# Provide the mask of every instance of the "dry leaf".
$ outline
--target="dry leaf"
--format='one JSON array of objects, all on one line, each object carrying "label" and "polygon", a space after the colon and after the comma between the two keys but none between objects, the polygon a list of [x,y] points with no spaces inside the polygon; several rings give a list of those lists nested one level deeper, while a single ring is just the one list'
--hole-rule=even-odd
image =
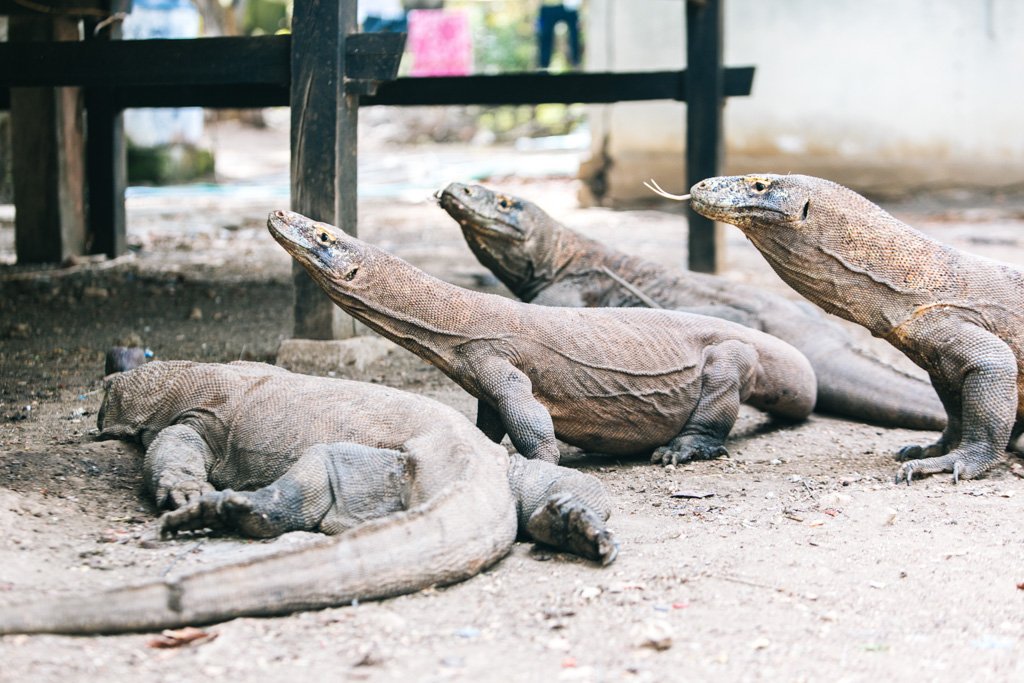
[{"label": "dry leaf", "polygon": [[185,627],[180,629],[166,630],[162,631],[160,635],[153,638],[147,642],[147,646],[151,648],[173,648],[210,641],[216,638],[217,634],[193,627]]}]

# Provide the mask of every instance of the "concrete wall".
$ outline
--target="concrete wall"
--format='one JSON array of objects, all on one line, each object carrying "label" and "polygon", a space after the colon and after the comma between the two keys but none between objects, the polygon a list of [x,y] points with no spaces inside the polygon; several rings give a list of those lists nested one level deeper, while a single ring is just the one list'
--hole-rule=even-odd
[{"label": "concrete wall", "polygon": [[[1000,186],[1024,183],[1024,2],[1009,0],[725,0],[726,65],[757,65],[752,97],[730,99],[726,107],[726,172],[803,172],[826,176],[876,194],[893,194],[928,185]],[[640,181],[653,175],[674,191],[682,191],[685,105],[673,103],[630,103],[594,108],[592,113],[593,151],[580,173],[607,202],[645,197]],[[680,0],[590,0],[587,24],[587,68],[623,70],[684,67],[684,3]]]}]

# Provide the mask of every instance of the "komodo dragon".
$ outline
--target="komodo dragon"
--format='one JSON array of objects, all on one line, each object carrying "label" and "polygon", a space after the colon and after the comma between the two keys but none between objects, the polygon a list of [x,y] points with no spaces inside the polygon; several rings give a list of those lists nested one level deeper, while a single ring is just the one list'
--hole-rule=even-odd
[{"label": "komodo dragon", "polygon": [[706,314],[731,320],[776,336],[800,350],[809,359],[818,380],[816,410],[883,425],[940,430],[946,422],[943,407],[927,381],[903,373],[860,349],[848,332],[805,302],[793,301],[764,290],[711,275],[675,270],[619,251],[585,237],[560,224],[533,203],[480,186],[451,183],[439,194],[440,205],[460,224],[467,243],[478,259],[522,300],[552,306],[624,307],[645,305]]},{"label": "komodo dragon", "polygon": [[147,447],[143,474],[160,504],[181,507],[161,517],[163,532],[203,528],[234,530],[255,537],[275,536],[291,530],[316,530],[336,536],[316,545],[90,596],[0,608],[0,634],[33,632],[102,633],[148,630],[223,620],[242,615],[274,615],[408,593],[469,578],[506,555],[519,533],[608,564],[618,550],[604,523],[610,512],[603,486],[592,475],[538,461],[528,461],[491,442],[460,413],[429,398],[367,383],[300,375],[260,363],[205,364],[171,360],[152,363],[116,376],[109,385],[99,417],[101,437],[137,440]]},{"label": "komodo dragon", "polygon": [[955,480],[974,477],[995,463],[1024,426],[1024,372],[1024,273],[1008,265],[958,251],[914,230],[855,192],[826,180],[799,175],[751,175],[705,179],[692,188],[691,207],[702,215],[738,226],[785,282],[825,310],[862,325],[897,348],[927,372],[947,411],[948,423],[939,441],[929,446],[906,446],[900,453],[906,460],[896,477],[909,483],[914,475],[951,471]]},{"label": "komodo dragon", "polygon": [[269,215],[268,226],[275,239],[303,266],[337,304],[376,331],[431,362],[478,400],[477,426],[496,442],[507,433],[522,456],[558,463],[557,438],[590,451],[627,455],[653,452],[652,461],[666,464],[724,454],[723,442],[734,423],[741,400],[785,418],[803,419],[811,412],[815,395],[814,374],[803,355],[778,339],[737,324],[705,316],[650,309],[555,309],[463,289],[432,277],[400,259],[335,228],[291,212],[277,211]]}]

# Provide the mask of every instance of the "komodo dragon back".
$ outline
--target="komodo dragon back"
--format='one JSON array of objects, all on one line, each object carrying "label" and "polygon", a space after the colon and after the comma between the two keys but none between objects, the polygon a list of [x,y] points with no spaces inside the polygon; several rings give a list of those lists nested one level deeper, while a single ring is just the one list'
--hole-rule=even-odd
[{"label": "komodo dragon back", "polygon": [[938,242],[907,225],[857,193],[827,180],[799,175],[760,174],[705,179],[692,188],[691,206],[702,215],[738,226],[781,277],[797,291],[826,310],[866,327],[871,333],[890,342],[926,371],[948,411],[948,424],[941,438],[933,445],[904,447],[899,478],[909,482],[915,473],[953,472],[954,479],[975,477],[996,462],[1024,426],[1024,310],[1024,273],[1015,267],[963,252]]},{"label": "komodo dragon back", "polygon": [[451,183],[438,194],[439,203],[459,224],[468,245],[478,259],[521,300],[552,306],[623,307],[643,306],[688,311],[721,318],[767,332],[793,345],[809,359],[818,381],[816,410],[880,424],[919,429],[941,429],[945,423],[945,411],[928,381],[890,366],[853,339],[849,332],[806,303],[793,301],[765,290],[719,277],[675,269],[623,252],[571,230],[527,200],[478,185]]}]

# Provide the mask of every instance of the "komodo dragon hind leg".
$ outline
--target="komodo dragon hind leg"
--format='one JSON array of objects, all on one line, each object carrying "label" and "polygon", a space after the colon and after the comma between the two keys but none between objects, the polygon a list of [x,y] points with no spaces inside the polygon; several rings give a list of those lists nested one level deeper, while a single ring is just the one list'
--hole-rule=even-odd
[{"label": "komodo dragon hind leg", "polygon": [[602,520],[589,508],[576,499],[572,494],[564,493],[550,499],[530,516],[527,526],[527,532],[535,541],[597,561],[604,565],[611,563],[618,554],[618,545],[606,529]]},{"label": "komodo dragon hind leg", "polygon": [[740,404],[749,394],[758,360],[757,352],[750,346],[734,339],[705,348],[701,387],[696,406],[680,433],[666,445],[658,448],[652,453],[651,461],[655,464],[672,465],[695,459],[708,459],[728,455],[724,442],[736,420]]},{"label": "komodo dragon hind leg", "polygon": [[353,443],[340,442],[313,446],[305,451],[288,471],[271,484],[255,491],[235,491],[228,489],[208,493],[177,510],[164,514],[160,521],[160,534],[165,535],[187,530],[208,529],[216,531],[237,531],[252,537],[272,537],[294,530],[318,530],[330,534],[339,533],[370,519],[381,517],[403,508],[401,492],[404,456],[397,451],[369,447]]},{"label": "komodo dragon hind leg", "polygon": [[593,475],[537,460],[528,460],[514,453],[510,460],[509,481],[516,503],[519,529],[535,542],[591,559],[606,565],[614,560],[618,552],[618,545],[605,524],[611,513],[611,506],[604,488]]},{"label": "komodo dragon hind leg", "polygon": [[905,481],[909,484],[915,475],[951,472],[955,483],[961,478],[973,478],[997,462],[1008,447],[1016,419],[1018,399],[1016,357],[1008,345],[992,333],[954,318],[942,318],[931,321],[918,319],[914,327],[900,334],[913,334],[913,339],[942,340],[932,353],[922,353],[930,365],[928,369],[938,393],[950,414],[947,428],[938,444],[921,449],[905,448],[900,453],[929,455],[937,450],[948,449],[946,453],[905,462],[897,472],[896,482]]}]

